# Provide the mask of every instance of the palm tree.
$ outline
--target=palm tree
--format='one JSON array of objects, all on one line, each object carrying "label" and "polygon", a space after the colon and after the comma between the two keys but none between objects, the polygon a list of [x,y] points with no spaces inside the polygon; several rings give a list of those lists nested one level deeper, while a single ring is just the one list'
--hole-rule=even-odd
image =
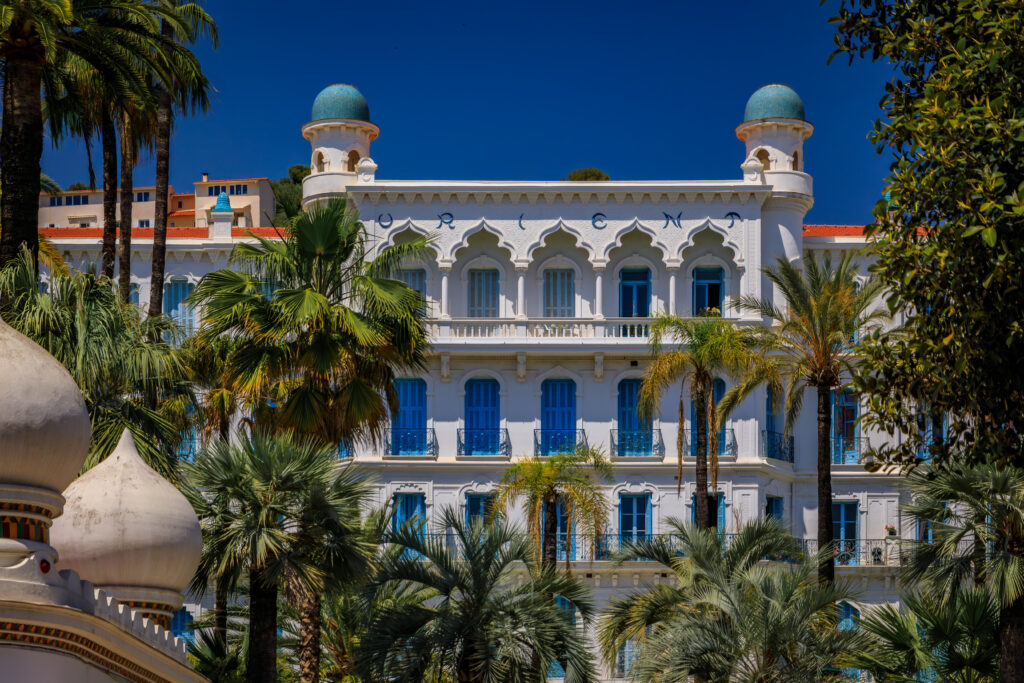
[{"label": "palm tree", "polygon": [[845,659],[844,665],[865,671],[873,676],[875,680],[905,683],[927,680],[939,680],[954,683],[994,683],[999,680],[999,605],[987,589],[962,586],[944,601],[926,591],[901,596],[900,605],[882,604],[860,619],[859,625],[866,638],[862,648]]},{"label": "palm tree", "polygon": [[[69,270],[59,249],[47,238],[39,235],[39,259],[48,272],[55,273],[68,274]],[[61,192],[60,184],[47,175],[41,172],[40,179],[40,184],[42,192],[55,196]],[[0,241],[2,241],[2,225],[0,225]],[[0,196],[2,196],[2,184],[0,184]]]},{"label": "palm tree", "polygon": [[[799,545],[775,520],[763,519],[748,523],[728,545],[713,530],[684,525],[678,520],[670,520],[672,535],[629,543],[618,557],[619,562],[641,559],[658,562],[672,571],[677,585],[661,583],[642,588],[612,602],[601,621],[599,639],[605,659],[614,663],[624,646],[641,648],[629,672],[635,680],[659,681],[714,680],[777,681],[821,680],[820,671],[831,666],[856,643],[856,635],[837,628],[838,602],[850,598],[849,590],[835,584],[818,584],[813,578],[815,560],[805,561]],[[786,566],[765,563],[767,557]]]},{"label": "palm tree", "polygon": [[[187,114],[206,110],[209,105],[209,84],[204,74],[198,69],[198,65],[182,64],[185,68],[175,69],[171,82],[159,87],[157,96],[155,154],[155,210],[149,315],[158,315],[162,312],[166,251],[166,238],[169,197],[170,140],[175,106]],[[213,20],[198,3],[174,0],[173,4],[178,15],[186,20],[176,31],[175,25],[167,21],[161,22],[161,36],[168,42],[183,41],[188,44],[194,44],[200,37],[207,36],[215,50],[218,42],[217,26]]]},{"label": "palm tree", "polygon": [[64,0],[4,0],[0,5],[0,53],[2,57],[4,112],[0,142],[0,176],[7,189],[0,204],[0,214],[6,228],[0,248],[0,267],[17,257],[21,244],[28,246],[34,265],[38,249],[38,206],[40,162],[43,137],[43,114],[42,101],[44,85],[48,96],[58,97],[69,81],[67,70],[81,72],[84,64],[94,67],[105,82],[122,84],[126,89],[143,96],[147,93],[146,73],[157,74],[161,82],[167,82],[168,64],[194,57],[185,50],[175,49],[170,57],[160,50],[158,21],[163,18],[177,23],[174,13],[162,2],[140,2],[136,0],[98,0],[71,3]]},{"label": "palm tree", "polygon": [[909,585],[922,582],[944,606],[967,586],[986,588],[998,606],[1000,656],[1003,661],[1012,660],[1015,655],[1014,648],[1024,648],[1024,566],[1019,539],[1024,538],[1024,469],[1010,466],[1000,469],[993,465],[985,464],[968,467],[958,465],[956,470],[939,467],[915,469],[909,476],[911,502],[905,506],[905,513],[920,525],[922,540],[907,543],[908,548],[904,555],[904,581]]},{"label": "palm tree", "polygon": [[255,403],[273,396],[280,425],[304,434],[313,434],[335,445],[380,438],[398,399],[393,384],[397,373],[421,370],[426,346],[420,296],[392,276],[403,259],[421,252],[424,239],[384,249],[372,258],[368,255],[366,230],[341,199],[306,211],[295,220],[287,236],[280,239],[255,237],[255,243],[236,244],[229,262],[240,270],[224,269],[209,273],[201,280],[191,298],[202,310],[204,323],[198,335],[204,341],[228,334],[240,339],[241,349],[231,357],[230,368],[240,392]]},{"label": "palm tree", "polygon": [[[783,259],[763,270],[765,276],[781,293],[785,308],[769,300],[743,295],[737,302],[737,308],[758,313],[773,326],[765,331],[762,345],[775,362],[761,365],[761,371],[749,373],[742,383],[732,388],[724,401],[723,412],[727,413],[762,383],[785,378],[785,436],[790,433],[801,410],[805,388],[810,387],[817,390],[817,470],[818,476],[817,541],[819,548],[830,548],[833,538],[831,465],[832,395],[851,374],[856,352],[852,340],[871,323],[883,317],[883,312],[870,310],[885,286],[882,281],[873,277],[858,287],[853,252],[843,255],[835,265],[827,253],[821,263],[810,257],[803,267]],[[819,575],[825,581],[834,581],[834,558],[824,553]]]},{"label": "palm tree", "polygon": [[[309,590],[321,589],[331,576],[352,576],[365,572],[369,549],[360,541],[359,509],[368,489],[352,468],[337,469],[336,450],[311,439],[300,439],[290,434],[270,435],[257,432],[253,437],[240,432],[234,442],[215,441],[207,446],[201,456],[186,467],[194,489],[189,494],[206,529],[203,554],[197,574],[204,586],[210,576],[225,576],[233,589],[244,572],[248,576],[249,600],[249,635],[246,668],[248,682],[275,681],[276,667],[279,587],[286,576],[294,576]],[[321,547],[314,563],[307,549]]]},{"label": "palm tree", "polygon": [[173,323],[164,317],[142,319],[138,306],[121,302],[110,280],[90,274],[51,272],[48,292],[39,291],[31,256],[25,249],[20,259],[0,271],[0,299],[6,303],[5,320],[45,348],[66,367],[83,393],[91,419],[92,439],[86,468],[103,460],[112,450],[125,428],[131,432],[145,461],[166,477],[176,479],[176,448],[182,434],[168,418],[166,408],[173,402],[190,400],[191,393],[179,354],[161,337],[177,333]]},{"label": "palm tree", "polygon": [[714,315],[693,319],[663,314],[651,324],[649,344],[654,358],[645,372],[638,399],[640,414],[648,418],[654,415],[667,389],[678,382],[680,386],[677,441],[677,491],[681,490],[683,461],[685,449],[685,418],[683,385],[687,380],[696,418],[693,427],[695,442],[695,503],[697,524],[703,529],[714,525],[709,502],[708,474],[710,469],[712,487],[717,488],[718,466],[718,415],[715,409],[714,384],[717,374],[736,376],[746,373],[756,360],[756,350],[759,338],[751,331],[742,329]]},{"label": "palm tree", "polygon": [[576,625],[576,614],[586,623],[594,616],[587,589],[577,578],[549,569],[538,569],[531,538],[499,519],[487,524],[479,519],[468,525],[455,509],[442,510],[437,534],[427,535],[413,525],[407,525],[389,536],[397,547],[385,552],[367,594],[372,604],[377,591],[405,585],[422,591],[427,599],[382,605],[374,615],[358,654],[358,665],[365,681],[439,680],[491,682],[541,680],[556,661],[566,669],[566,681],[588,681],[597,679],[585,639]]},{"label": "palm tree", "polygon": [[602,482],[610,481],[613,473],[612,465],[603,451],[589,446],[579,446],[573,453],[529,457],[516,462],[507,470],[495,492],[495,511],[508,511],[518,499],[522,497],[527,519],[527,530],[539,543],[540,566],[546,570],[554,569],[558,556],[560,515],[566,520],[565,558],[567,567],[570,560],[572,540],[577,524],[585,538],[599,539],[609,514],[610,505],[600,487]]}]

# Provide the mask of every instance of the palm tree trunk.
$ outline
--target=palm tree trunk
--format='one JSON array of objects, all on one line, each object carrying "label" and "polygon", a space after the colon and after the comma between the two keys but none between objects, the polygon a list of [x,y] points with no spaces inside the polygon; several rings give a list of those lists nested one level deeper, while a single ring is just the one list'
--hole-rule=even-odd
[{"label": "palm tree trunk", "polygon": [[[817,391],[817,456],[818,506],[817,539],[819,551],[830,548],[833,540],[831,461],[831,391],[830,387],[818,386]],[[830,551],[818,568],[819,580],[823,583],[833,583],[835,578],[834,557]]]},{"label": "palm tree trunk", "polygon": [[[2,229],[0,240],[0,268],[18,256],[23,244],[29,249],[38,274],[38,217],[41,169],[40,165],[43,145],[43,121],[41,103],[42,60],[32,49],[14,50],[6,53],[3,75],[3,113],[0,134],[0,184],[3,190],[0,200],[0,225]],[[37,43],[39,36],[31,36]]]},{"label": "palm tree trunk", "polygon": [[277,645],[277,604],[278,590],[276,581],[266,576],[264,570],[250,570],[249,643],[246,668],[246,683],[276,683],[277,677],[276,663]]},{"label": "palm tree trunk", "polygon": [[322,601],[320,595],[311,591],[303,589],[299,595],[300,635],[297,651],[299,667],[299,679],[301,683],[319,683],[321,639]]},{"label": "palm tree trunk", "polygon": [[135,164],[133,132],[130,117],[125,113],[122,118],[121,151],[121,224],[120,233],[119,288],[122,301],[127,302],[130,296],[131,257],[133,179],[133,173]]},{"label": "palm tree trunk", "polygon": [[[157,112],[157,131],[155,155],[155,209],[149,309],[149,316],[159,315],[162,311],[163,289],[165,273],[167,224],[169,196],[169,151],[173,112],[170,94],[165,90],[161,89],[158,95]],[[161,34],[166,37],[173,36],[173,30],[167,22],[163,21],[161,25]]]},{"label": "palm tree trunk", "polygon": [[555,492],[549,492],[544,501],[541,566],[542,570],[555,568],[557,561],[557,533],[558,529],[557,500]]},{"label": "palm tree trunk", "polygon": [[228,592],[226,579],[222,576],[217,576],[215,580],[214,630],[214,636],[217,641],[226,647],[227,639],[227,600]]},{"label": "palm tree trunk", "polygon": [[1018,682],[1024,680],[1024,598],[1017,598],[1013,603],[1001,609],[999,622],[1000,642],[1000,679],[1001,683]]},{"label": "palm tree trunk", "polygon": [[708,471],[708,441],[707,426],[705,417],[707,410],[707,396],[703,390],[693,391],[694,409],[695,413],[694,428],[696,443],[695,476],[695,494],[694,498],[696,523],[699,529],[704,529],[713,527],[709,502]]},{"label": "palm tree trunk", "polygon": [[112,112],[104,111],[102,115],[101,132],[102,159],[103,165],[103,226],[102,249],[102,272],[107,277],[113,280],[116,248],[117,226],[117,135]]}]

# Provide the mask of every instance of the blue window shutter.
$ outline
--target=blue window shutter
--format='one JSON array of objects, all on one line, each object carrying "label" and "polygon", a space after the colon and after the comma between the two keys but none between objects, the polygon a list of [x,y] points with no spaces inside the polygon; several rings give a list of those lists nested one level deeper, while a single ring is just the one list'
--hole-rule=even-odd
[{"label": "blue window shutter", "polygon": [[427,424],[426,385],[424,380],[416,378],[403,378],[395,381],[395,387],[398,395],[399,409],[397,414],[392,415],[392,453],[397,455],[404,454],[424,454],[427,450]]},{"label": "blue window shutter", "polygon": [[543,275],[543,317],[557,317],[570,318],[575,316],[575,272],[570,269],[546,269]]},{"label": "blue window shutter", "polygon": [[642,425],[637,411],[638,405],[638,395],[643,382],[638,379],[628,379],[620,381],[618,389],[618,426],[621,431],[640,431],[650,426]]},{"label": "blue window shutter", "polygon": [[784,521],[784,505],[782,497],[774,496],[767,496],[766,501],[766,516],[775,519],[781,523]]},{"label": "blue window shutter", "polygon": [[185,299],[194,291],[194,284],[184,279],[172,279],[164,285],[164,313],[184,328],[188,334],[195,328],[194,314],[190,306],[185,303]]},{"label": "blue window shutter", "polygon": [[777,406],[773,390],[769,385],[766,394],[766,408],[765,419],[766,431],[772,433],[780,432],[777,423],[777,417],[780,406]]},{"label": "blue window shutter", "polygon": [[856,621],[859,617],[859,611],[847,602],[845,601],[839,603],[839,617],[838,630],[856,630]]},{"label": "blue window shutter", "polygon": [[574,381],[566,379],[545,380],[542,384],[542,412],[541,417],[542,429],[575,430],[576,426],[576,386]]},{"label": "blue window shutter", "polygon": [[627,540],[636,540],[649,537],[651,533],[651,513],[650,494],[620,494],[619,506],[620,510],[619,520],[620,536]]},{"label": "blue window shutter", "polygon": [[500,388],[497,381],[493,379],[475,379],[467,382],[465,386],[465,412],[466,428],[472,430],[499,430],[500,418]]},{"label": "blue window shutter", "polygon": [[420,294],[421,298],[426,302],[426,282],[425,271],[422,269],[400,269],[398,273],[397,279],[403,282],[406,286]]},{"label": "blue window shutter", "polygon": [[467,525],[471,525],[476,519],[484,519],[492,512],[494,499],[493,494],[466,493],[466,521]]},{"label": "blue window shutter", "polygon": [[499,276],[497,269],[470,269],[468,280],[469,289],[468,294],[468,317],[498,317],[498,298]]},{"label": "blue window shutter", "polygon": [[717,522],[716,527],[719,533],[725,533],[725,512],[724,493],[717,493],[715,497],[717,512]]}]

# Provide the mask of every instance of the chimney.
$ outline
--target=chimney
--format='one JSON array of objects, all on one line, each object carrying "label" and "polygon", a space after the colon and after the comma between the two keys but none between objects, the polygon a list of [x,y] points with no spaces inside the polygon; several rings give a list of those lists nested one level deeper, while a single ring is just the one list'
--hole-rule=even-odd
[{"label": "chimney", "polygon": [[203,172],[202,175],[202,182],[207,182],[209,178],[209,176],[208,172]]}]

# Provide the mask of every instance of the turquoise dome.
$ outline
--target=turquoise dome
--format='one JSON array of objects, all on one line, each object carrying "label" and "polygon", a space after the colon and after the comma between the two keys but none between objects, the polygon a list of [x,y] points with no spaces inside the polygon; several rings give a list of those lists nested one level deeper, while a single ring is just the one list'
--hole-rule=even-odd
[{"label": "turquoise dome", "polygon": [[227,193],[222,192],[218,195],[215,207],[211,210],[214,212],[232,212],[232,208]]},{"label": "turquoise dome", "polygon": [[747,102],[744,113],[744,122],[772,118],[778,118],[795,119],[805,121],[805,114],[804,105],[800,97],[794,90],[787,86],[779,84],[770,84],[762,87],[753,93]]},{"label": "turquoise dome", "polygon": [[368,103],[361,93],[353,86],[345,84],[335,84],[327,87],[318,94],[313,103],[311,120],[334,119],[354,119],[369,122],[370,118]]}]

